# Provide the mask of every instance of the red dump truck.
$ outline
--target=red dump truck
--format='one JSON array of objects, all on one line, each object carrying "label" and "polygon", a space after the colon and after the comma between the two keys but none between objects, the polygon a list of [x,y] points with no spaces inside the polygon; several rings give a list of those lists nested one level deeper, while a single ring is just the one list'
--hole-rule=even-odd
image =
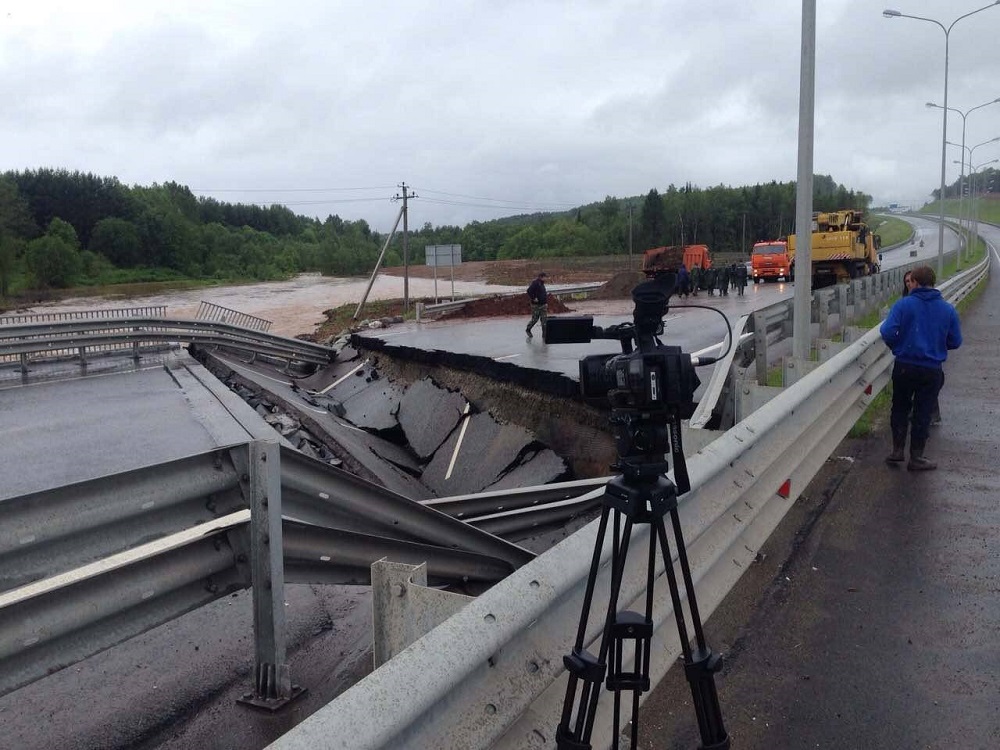
[{"label": "red dump truck", "polygon": [[696,266],[706,270],[712,266],[709,248],[705,245],[688,245],[684,246],[667,246],[648,249],[643,256],[643,272],[654,272],[658,270],[671,271],[677,271],[681,262],[689,270]]}]

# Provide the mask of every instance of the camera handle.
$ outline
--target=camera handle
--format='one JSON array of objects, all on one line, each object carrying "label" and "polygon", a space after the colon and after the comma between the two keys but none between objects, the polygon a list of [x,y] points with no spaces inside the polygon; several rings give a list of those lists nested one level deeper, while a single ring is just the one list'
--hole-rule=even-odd
[{"label": "camera handle", "polygon": [[[555,738],[558,750],[590,750],[601,682],[614,694],[613,749],[619,750],[622,692],[631,692],[631,747],[637,748],[639,723],[638,714],[640,695],[650,689],[650,653],[654,628],[652,614],[658,544],[662,555],[683,655],[685,674],[690,686],[702,743],[701,750],[728,750],[731,744],[724,725],[713,675],[722,669],[722,658],[707,646],[698,609],[679,517],[677,487],[662,473],[666,464],[630,464],[621,460],[617,466],[625,471],[607,483],[574,649],[563,660],[569,675],[561,719]],[[644,613],[616,612],[633,529],[636,524],[650,524],[650,528]],[[613,516],[613,539],[609,601],[597,656],[585,650],[584,644],[608,523]],[[690,642],[664,520],[669,513],[694,634],[695,648]],[[683,454],[677,455],[679,440],[674,449],[675,472],[688,479]],[[635,647],[631,668],[622,662],[628,640]],[[676,426],[679,438],[679,417],[671,420]]]}]

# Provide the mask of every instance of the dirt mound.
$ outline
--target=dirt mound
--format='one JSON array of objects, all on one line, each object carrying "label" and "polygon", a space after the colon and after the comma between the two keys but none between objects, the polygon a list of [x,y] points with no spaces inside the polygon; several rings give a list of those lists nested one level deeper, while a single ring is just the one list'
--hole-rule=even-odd
[{"label": "dirt mound", "polygon": [[617,273],[608,281],[592,294],[590,298],[597,299],[615,299],[630,298],[632,289],[638,284],[647,279],[643,273],[636,271],[626,271]]},{"label": "dirt mound", "polygon": [[[456,319],[497,316],[512,316],[519,315],[530,316],[531,312],[530,304],[526,295],[498,296],[471,300],[462,307],[454,311],[442,314],[439,319]],[[570,312],[570,308],[566,307],[560,300],[550,293],[548,298],[547,309],[550,314]]]}]

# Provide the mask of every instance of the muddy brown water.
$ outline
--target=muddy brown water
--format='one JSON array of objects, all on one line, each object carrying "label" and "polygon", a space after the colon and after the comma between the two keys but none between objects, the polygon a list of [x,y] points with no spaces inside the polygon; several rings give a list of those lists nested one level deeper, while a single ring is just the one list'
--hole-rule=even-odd
[{"label": "muddy brown water", "polygon": [[[324,277],[317,274],[303,274],[287,281],[174,291],[142,296],[111,295],[100,297],[83,297],[43,303],[10,311],[15,315],[46,312],[73,312],[133,307],[166,306],[168,317],[194,318],[202,301],[272,321],[270,332],[287,336],[311,333],[325,320],[324,311],[347,304],[357,304],[362,300],[369,279]],[[403,298],[404,280],[400,277],[380,275],[374,282],[368,300]],[[454,286],[456,297],[521,291],[522,287],[493,285],[480,282],[455,281]],[[409,278],[409,295],[411,299],[435,297],[434,279]],[[443,302],[451,298],[451,280],[437,282],[437,295]]]}]

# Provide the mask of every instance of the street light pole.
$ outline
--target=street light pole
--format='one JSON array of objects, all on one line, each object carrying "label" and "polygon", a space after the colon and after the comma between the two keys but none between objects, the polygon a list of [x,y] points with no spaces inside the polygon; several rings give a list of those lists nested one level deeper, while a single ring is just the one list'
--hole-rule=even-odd
[{"label": "street light pole", "polygon": [[946,168],[947,123],[948,97],[948,77],[950,32],[957,22],[970,16],[1000,4],[1000,0],[996,0],[992,3],[958,17],[947,27],[937,20],[928,18],[905,14],[895,10],[887,9],[883,11],[883,16],[887,18],[903,17],[935,24],[941,28],[945,35],[945,54],[944,89],[941,161],[940,194],[939,238],[937,268],[937,273],[939,278],[943,276],[944,211]]},{"label": "street light pole", "polygon": [[804,376],[811,353],[812,237],[815,83],[816,35],[816,0],[802,0],[799,121],[795,229],[796,241],[795,258],[796,274],[793,304],[793,363],[798,369],[797,376]]},{"label": "street light pole", "polygon": [[[972,183],[972,193],[970,197],[972,200],[974,225],[973,236],[978,237],[978,202],[975,194],[977,187],[977,182],[976,175],[981,168],[994,163],[1000,162],[1000,159],[992,159],[974,167],[971,162],[971,154],[970,157],[970,170],[973,176]],[[1000,137],[992,139],[993,141],[1000,140]]]},{"label": "street light pole", "polygon": [[[1000,97],[993,100],[971,108],[963,112],[955,108],[948,107],[946,111],[949,110],[955,112],[961,116],[963,124],[962,131],[962,157],[959,186],[959,225],[962,226],[964,199],[965,175],[965,146],[967,117],[971,112],[996,103],[1000,103]],[[937,104],[932,102],[926,102],[928,108],[945,108]],[[958,255],[958,268],[961,269],[961,248]],[[966,231],[968,231],[970,222],[966,222]]]}]

